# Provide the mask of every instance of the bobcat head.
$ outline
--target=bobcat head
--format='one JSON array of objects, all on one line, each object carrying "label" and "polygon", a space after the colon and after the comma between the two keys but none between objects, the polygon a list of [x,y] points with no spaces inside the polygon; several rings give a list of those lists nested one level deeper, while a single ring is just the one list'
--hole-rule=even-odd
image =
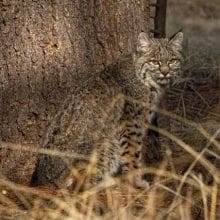
[{"label": "bobcat head", "polygon": [[181,68],[181,61],[182,57],[181,53],[182,49],[183,33],[179,32],[170,39],[166,38],[155,39],[157,38],[151,38],[145,33],[143,32],[138,35],[137,52],[134,56],[134,60],[135,70],[136,74],[141,81],[148,87],[157,89],[163,87],[165,87],[171,83],[179,75]]}]

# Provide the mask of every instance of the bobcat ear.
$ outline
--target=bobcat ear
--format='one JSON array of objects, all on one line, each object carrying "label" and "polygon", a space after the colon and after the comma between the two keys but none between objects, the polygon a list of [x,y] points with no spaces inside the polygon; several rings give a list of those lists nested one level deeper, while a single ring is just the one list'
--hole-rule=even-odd
[{"label": "bobcat ear", "polygon": [[176,33],[174,36],[171,37],[169,43],[170,41],[170,44],[174,46],[176,48],[178,49],[176,50],[181,50],[182,48],[183,37],[183,33],[181,32]]},{"label": "bobcat ear", "polygon": [[137,52],[144,53],[148,51],[149,49],[149,45],[151,44],[151,40],[148,35],[147,33],[143,32],[141,32],[138,37],[137,48]]}]

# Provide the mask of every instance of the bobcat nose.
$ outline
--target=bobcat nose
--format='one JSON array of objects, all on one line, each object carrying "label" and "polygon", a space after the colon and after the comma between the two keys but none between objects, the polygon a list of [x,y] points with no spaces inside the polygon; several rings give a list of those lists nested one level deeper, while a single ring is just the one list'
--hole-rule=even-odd
[{"label": "bobcat nose", "polygon": [[161,73],[165,76],[170,72],[168,71],[170,71],[168,66],[166,65],[162,65],[160,68]]}]

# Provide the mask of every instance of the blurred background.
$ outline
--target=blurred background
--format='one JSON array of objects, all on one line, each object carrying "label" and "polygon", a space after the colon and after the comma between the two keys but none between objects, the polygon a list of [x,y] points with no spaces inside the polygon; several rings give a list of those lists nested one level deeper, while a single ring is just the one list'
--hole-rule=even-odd
[{"label": "blurred background", "polygon": [[196,78],[197,83],[203,84],[212,83],[220,85],[220,74],[219,70],[220,52],[220,41],[219,43],[220,35],[220,1],[218,0],[173,0],[168,0],[167,11],[167,35],[170,36],[178,30],[182,28],[185,35],[185,48],[186,62],[185,69],[188,77],[195,79]]}]

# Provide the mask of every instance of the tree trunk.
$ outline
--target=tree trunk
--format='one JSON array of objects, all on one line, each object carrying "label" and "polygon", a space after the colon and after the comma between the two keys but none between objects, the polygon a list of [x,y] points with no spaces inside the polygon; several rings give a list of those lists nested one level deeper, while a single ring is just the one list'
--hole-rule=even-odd
[{"label": "tree trunk", "polygon": [[[72,75],[81,74],[87,70],[100,71],[107,65],[115,61],[124,55],[132,52],[139,32],[144,31],[149,32],[149,0],[143,0],[31,0],[1,0],[0,5],[0,119],[0,140],[2,141],[0,150],[1,162],[1,173],[13,181],[24,183],[28,183],[32,174],[36,158],[36,154],[23,151],[24,143],[38,146],[41,137],[60,105],[71,90],[73,84]],[[9,144],[8,146],[17,147],[17,151],[8,149],[3,142],[21,144],[21,146]]]}]

